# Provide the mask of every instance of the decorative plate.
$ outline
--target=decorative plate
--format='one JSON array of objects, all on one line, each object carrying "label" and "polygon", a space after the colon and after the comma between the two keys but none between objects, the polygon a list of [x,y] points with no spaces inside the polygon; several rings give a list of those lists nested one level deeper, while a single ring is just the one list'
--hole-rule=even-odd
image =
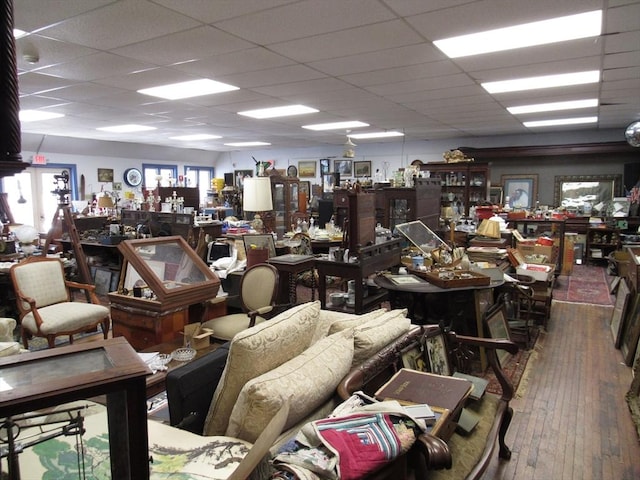
[{"label": "decorative plate", "polygon": [[140,170],[136,168],[127,168],[124,173],[123,178],[125,182],[128,186],[135,187],[139,186],[142,182],[142,174]]}]

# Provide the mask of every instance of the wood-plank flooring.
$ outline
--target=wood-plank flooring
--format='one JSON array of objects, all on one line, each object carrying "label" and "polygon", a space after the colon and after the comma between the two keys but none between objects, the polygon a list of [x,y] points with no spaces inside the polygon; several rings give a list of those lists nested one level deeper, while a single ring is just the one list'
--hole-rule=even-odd
[{"label": "wood-plank flooring", "polygon": [[528,369],[528,383],[522,396],[513,400],[514,417],[507,435],[507,443],[512,449],[511,461],[500,461],[496,456],[483,478],[494,480],[552,479],[557,480],[609,479],[624,480],[640,479],[640,443],[625,400],[632,378],[631,368],[624,365],[620,351],[614,348],[609,326],[611,307],[554,302],[547,332],[543,334],[536,358]]}]

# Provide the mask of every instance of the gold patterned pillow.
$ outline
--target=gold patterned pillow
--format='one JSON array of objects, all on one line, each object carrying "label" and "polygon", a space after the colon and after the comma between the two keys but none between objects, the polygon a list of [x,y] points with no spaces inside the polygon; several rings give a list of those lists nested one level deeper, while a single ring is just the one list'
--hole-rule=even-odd
[{"label": "gold patterned pillow", "polygon": [[215,391],[204,426],[204,435],[223,435],[227,428],[228,420],[240,392],[246,382],[281,365],[302,352],[309,347],[320,311],[320,302],[316,301],[293,307],[271,319],[237,334],[231,342],[227,363]]},{"label": "gold patterned pillow", "polygon": [[354,327],[354,353],[353,366],[359,365],[397,338],[411,329],[411,320],[406,317],[407,309],[396,309],[382,314],[369,320],[367,323]]},{"label": "gold patterned pillow", "polygon": [[254,442],[285,401],[290,397],[290,409],[285,429],[289,428],[307,417],[326,402],[334,393],[339,383],[351,368],[353,356],[353,331],[346,331],[324,338],[296,357],[276,368],[247,382],[240,392],[237,402],[232,411],[226,435]]}]

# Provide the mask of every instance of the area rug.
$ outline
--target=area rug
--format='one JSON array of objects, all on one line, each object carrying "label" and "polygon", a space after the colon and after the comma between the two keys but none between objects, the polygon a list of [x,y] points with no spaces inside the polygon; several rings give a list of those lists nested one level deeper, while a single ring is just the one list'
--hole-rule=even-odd
[{"label": "area rug", "polygon": [[614,277],[607,275],[606,268],[602,266],[582,264],[573,266],[573,271],[571,275],[561,275],[557,277],[553,292],[553,296],[554,300],[575,303],[583,303],[599,305],[613,305],[616,297],[610,294],[610,285],[611,281]]}]

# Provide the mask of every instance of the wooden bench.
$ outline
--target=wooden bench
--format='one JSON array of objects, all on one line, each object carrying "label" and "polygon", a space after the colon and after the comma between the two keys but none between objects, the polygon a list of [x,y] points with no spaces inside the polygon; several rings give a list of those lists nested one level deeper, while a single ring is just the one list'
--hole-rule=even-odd
[{"label": "wooden bench", "polygon": [[[403,356],[411,349],[423,349],[426,341],[436,339],[444,342],[450,364],[460,370],[460,363],[469,358],[470,348],[485,348],[489,364],[502,390],[501,395],[486,392],[481,400],[466,405],[480,416],[480,422],[470,434],[465,436],[455,433],[447,440],[427,434],[422,435],[406,457],[395,462],[374,478],[406,478],[397,474],[413,468],[413,477],[423,479],[478,479],[488,467],[497,443],[500,458],[507,460],[511,457],[511,452],[504,441],[513,413],[509,403],[514,394],[514,387],[501,368],[495,351],[502,349],[514,355],[519,349],[512,341],[456,335],[452,332],[444,332],[436,325],[426,326],[417,326],[346,376],[338,387],[339,397],[346,399],[359,390],[371,395],[403,365]],[[424,361],[429,365],[427,356]],[[399,467],[398,462],[405,463]]]}]

